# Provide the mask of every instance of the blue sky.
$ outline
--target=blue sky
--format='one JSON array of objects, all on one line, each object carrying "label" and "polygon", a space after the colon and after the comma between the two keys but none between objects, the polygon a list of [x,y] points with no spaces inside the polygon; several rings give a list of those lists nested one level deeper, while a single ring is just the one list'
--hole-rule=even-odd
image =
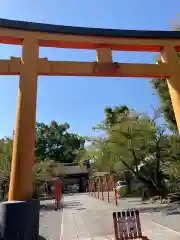
[{"label": "blue sky", "polygon": [[[71,131],[84,135],[93,135],[91,127],[103,119],[104,115],[103,109],[107,106],[113,106],[119,104],[127,104],[130,108],[134,108],[138,111],[152,113],[152,107],[158,106],[158,100],[156,96],[153,96],[153,91],[150,86],[148,79],[112,78],[71,77],[70,77],[39,77],[38,88],[37,111],[37,121],[49,123],[52,119],[60,123],[67,122],[71,125]],[[45,0],[33,0],[29,1],[19,0],[0,0],[0,17],[5,18],[65,25],[125,29],[137,29],[170,30],[172,22],[178,20],[178,15],[180,11],[180,1],[176,0],[153,0],[149,1],[139,0],[89,0],[53,0],[49,1]],[[16,103],[17,97],[18,81],[18,77],[6,76],[0,76],[0,109],[1,113],[0,120],[0,136],[7,136],[12,135],[15,122]],[[40,50],[40,57],[47,57],[51,60],[67,60],[90,61],[95,61],[95,51],[42,48]],[[153,63],[155,59],[156,53],[146,53],[118,52],[113,54],[114,61],[129,62],[138,62]],[[21,56],[21,48],[18,46],[0,45],[0,59],[7,59],[11,56]]]}]

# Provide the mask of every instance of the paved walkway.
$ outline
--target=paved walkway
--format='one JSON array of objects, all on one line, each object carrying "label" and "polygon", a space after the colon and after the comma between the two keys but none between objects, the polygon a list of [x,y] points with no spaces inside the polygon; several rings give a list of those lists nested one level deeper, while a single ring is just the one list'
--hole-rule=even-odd
[{"label": "paved walkway", "polygon": [[[150,201],[146,201],[142,202],[140,198],[120,198],[122,199],[118,199],[118,206],[125,209],[130,208],[135,208],[139,210],[141,214],[142,213],[149,216],[152,220],[158,224],[160,224],[180,233],[180,223],[179,225],[180,219],[180,205],[176,203],[165,204],[161,204],[160,201],[154,202]],[[114,192],[110,192],[110,202],[111,204],[115,204]],[[108,202],[108,198],[107,193],[104,193],[104,201]],[[101,198],[101,193],[100,195],[100,200]]]},{"label": "paved walkway", "polygon": [[55,208],[54,200],[53,199],[51,200],[47,200],[41,201],[40,221],[39,232],[40,236],[42,236],[46,239],[44,240],[59,240],[61,232],[60,232],[62,220],[62,210],[60,211],[56,211],[54,210]]},{"label": "paved walkway", "polygon": [[[86,194],[75,194],[65,196],[64,201],[64,206],[62,218],[61,233],[60,240],[97,240],[114,239],[113,235],[114,233],[112,217],[112,211],[120,211],[122,207],[127,207],[122,205],[117,207],[115,205],[107,203],[89,196]],[[141,214],[141,220],[142,228],[144,235],[148,236],[150,240],[180,240],[180,234],[174,231],[156,223],[151,221],[150,217],[144,214]]]}]

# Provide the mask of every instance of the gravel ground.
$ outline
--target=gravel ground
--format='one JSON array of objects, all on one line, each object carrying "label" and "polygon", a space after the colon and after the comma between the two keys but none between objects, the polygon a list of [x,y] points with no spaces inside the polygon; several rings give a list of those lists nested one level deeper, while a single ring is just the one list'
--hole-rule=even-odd
[{"label": "gravel ground", "polygon": [[40,221],[40,225],[39,232],[40,236],[42,236],[47,240],[58,240],[60,239],[61,229],[62,216],[62,212],[61,210],[57,211],[54,210],[54,200],[44,200],[46,201],[41,201]]}]

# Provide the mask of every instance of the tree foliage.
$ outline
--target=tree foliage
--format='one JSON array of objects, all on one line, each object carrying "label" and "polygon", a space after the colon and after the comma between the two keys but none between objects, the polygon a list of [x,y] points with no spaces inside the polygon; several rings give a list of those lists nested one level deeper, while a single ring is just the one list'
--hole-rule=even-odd
[{"label": "tree foliage", "polygon": [[[156,110],[153,118],[139,113],[125,105],[114,106],[114,108],[108,106],[104,111],[105,115],[104,119],[101,123],[96,125],[93,129],[98,132],[97,137],[87,137],[85,138],[69,132],[69,126],[67,123],[59,124],[53,120],[50,124],[37,123],[36,128],[36,161],[33,168],[34,179],[34,183],[39,185],[50,180],[57,175],[63,175],[63,167],[62,163],[72,163],[78,161],[81,165],[90,161],[90,171],[92,175],[94,171],[100,171],[114,173],[121,178],[126,178],[129,184],[132,188],[137,189],[147,188],[150,196],[157,194],[166,195],[170,188],[166,181],[171,182],[171,189],[178,189],[180,185],[180,139],[176,133],[167,134],[167,128],[166,124],[160,125],[156,122],[158,116]],[[11,164],[12,144],[13,142],[11,138],[5,138],[0,141],[0,175],[6,185],[9,181]],[[84,149],[84,140],[90,142]]]},{"label": "tree foliage", "polygon": [[87,149],[84,150],[79,157],[81,162],[82,160],[95,158],[95,162],[91,166],[97,171],[101,171],[116,172],[118,176],[127,171],[133,173],[128,176],[133,176],[133,180],[137,185],[138,181],[143,186],[149,189],[149,195],[158,194],[164,195],[168,192],[166,180],[176,176],[172,174],[168,174],[170,170],[172,173],[174,168],[178,171],[177,167],[179,159],[179,138],[175,135],[166,135],[166,125],[158,125],[156,119],[158,114],[155,114],[153,118],[145,115],[139,114],[136,111],[128,109],[128,107],[123,105],[112,108],[109,107],[105,109],[105,120],[93,128],[96,130],[102,130],[104,133],[95,138],[90,139],[90,144]]},{"label": "tree foliage", "polygon": [[39,123],[36,124],[36,154],[37,158],[43,160],[47,158],[53,160],[57,162],[70,163],[74,162],[76,156],[82,147],[83,142],[83,138],[73,133],[69,133],[68,131],[70,127],[68,123],[60,124],[56,123],[58,122],[53,121],[49,124]]},{"label": "tree foliage", "polygon": [[13,143],[11,138],[3,138],[5,139],[0,139],[0,173],[1,179],[7,178],[8,179],[9,179],[11,166],[12,147],[12,145]]},{"label": "tree foliage", "polygon": [[34,181],[39,184],[50,181],[57,176],[60,175],[62,176],[63,174],[63,166],[59,165],[61,164],[52,160],[46,159],[43,161],[38,161],[34,163],[33,169]]},{"label": "tree foliage", "polygon": [[[49,124],[39,123],[36,124],[36,145],[35,150],[36,156],[36,160],[33,167],[34,184],[39,185],[43,184],[45,182],[52,180],[52,178],[58,175],[63,175],[63,165],[60,163],[70,163],[74,162],[77,154],[83,149],[84,145],[84,139],[76,134],[67,132],[70,127],[67,123],[61,124],[53,121]],[[5,138],[0,140],[0,185],[2,190],[4,191],[3,195],[4,197],[7,193],[9,185],[10,174],[12,155],[12,150],[13,142],[12,138]]]},{"label": "tree foliage", "polygon": [[4,139],[0,139],[0,184],[2,199],[3,199],[7,196],[9,185],[10,177],[11,163],[12,149],[12,145],[13,143],[12,138],[2,138]]},{"label": "tree foliage", "polygon": [[170,95],[167,82],[167,79],[161,78],[163,79],[157,78],[156,79],[152,79],[151,83],[154,89],[155,89],[160,101],[160,107],[161,111],[164,115],[164,117],[166,121],[168,124],[168,128],[174,132],[177,132],[177,125],[174,112]]}]

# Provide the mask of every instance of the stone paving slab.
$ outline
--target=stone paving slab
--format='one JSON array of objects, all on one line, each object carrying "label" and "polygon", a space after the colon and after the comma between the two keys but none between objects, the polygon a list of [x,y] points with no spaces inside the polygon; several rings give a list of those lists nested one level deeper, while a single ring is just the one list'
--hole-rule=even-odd
[{"label": "stone paving slab", "polygon": [[[121,209],[119,206],[117,207],[112,204],[109,204],[103,201],[96,199],[85,194],[75,194],[77,195],[67,196],[64,199],[65,207],[63,210],[63,223],[62,236],[60,240],[106,240],[104,239],[114,240],[113,235],[114,233],[112,217],[112,211],[120,211]],[[142,230],[145,236],[148,236],[150,240],[176,240],[180,239],[180,234],[167,228],[152,221],[148,216],[141,214],[141,218]]]},{"label": "stone paving slab", "polygon": [[41,201],[40,221],[39,234],[42,236],[47,240],[59,240],[60,238],[61,231],[62,215],[62,211],[55,211],[54,209],[55,207],[54,200],[44,200],[46,201]]},{"label": "stone paving slab", "polygon": [[[165,204],[161,204],[160,201],[155,202],[149,201],[142,202],[140,198],[124,198],[122,199],[118,199],[118,207],[127,209],[128,208],[135,208],[139,210],[141,214],[142,213],[149,216],[151,220],[159,224],[169,228],[175,231],[180,233],[180,223],[179,225],[180,219],[180,205],[176,203]],[[115,202],[113,198],[115,193],[111,191],[110,194],[111,204],[115,205]],[[108,192],[104,193],[106,203],[107,201],[107,193]]]},{"label": "stone paving slab", "polygon": [[141,214],[140,218],[142,227],[142,231],[144,235],[145,236],[146,236],[151,240],[176,240],[180,239],[180,234],[174,231],[156,223],[150,220],[148,217]]},{"label": "stone paving slab", "polygon": [[[100,236],[93,238],[93,240],[115,240],[115,237],[114,236],[110,236],[104,237],[102,236],[98,237]],[[78,239],[81,240],[92,240],[92,238],[82,238],[84,239],[80,238]]]}]

